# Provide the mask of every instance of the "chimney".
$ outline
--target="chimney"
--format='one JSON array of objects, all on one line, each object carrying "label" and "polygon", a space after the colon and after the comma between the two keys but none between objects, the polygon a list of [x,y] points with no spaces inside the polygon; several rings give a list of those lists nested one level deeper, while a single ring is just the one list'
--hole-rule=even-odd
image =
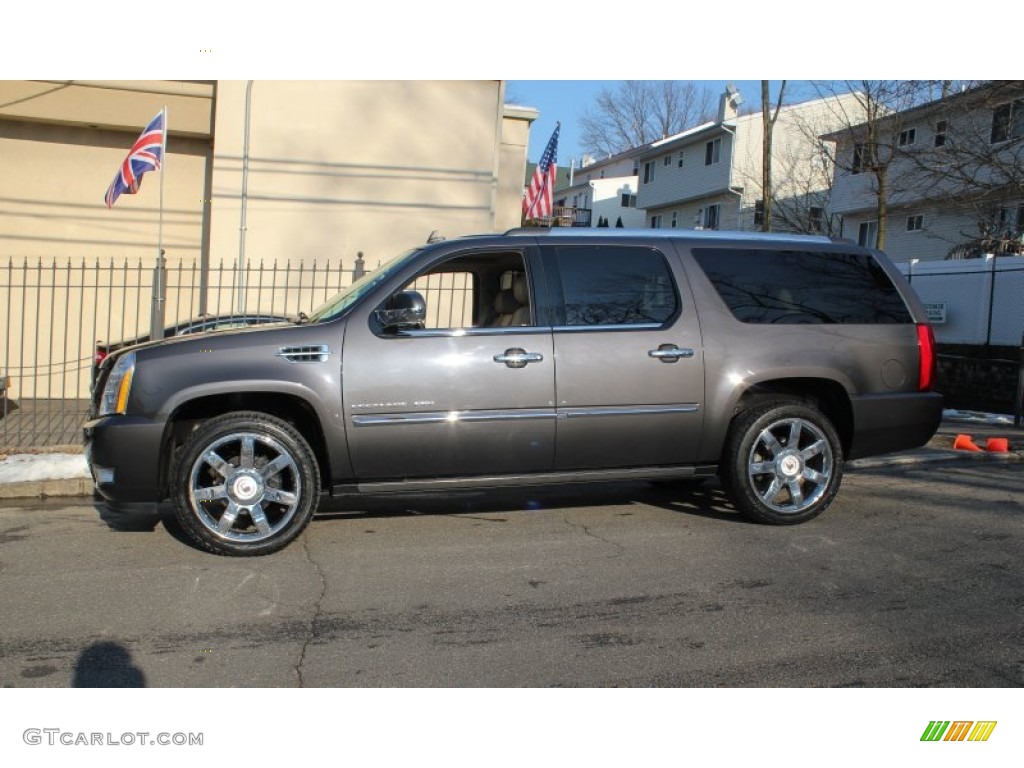
[{"label": "chimney", "polygon": [[738,111],[738,107],[743,104],[743,99],[739,92],[732,83],[728,83],[725,92],[721,95],[720,100],[718,114],[718,122],[727,122],[737,117]]}]

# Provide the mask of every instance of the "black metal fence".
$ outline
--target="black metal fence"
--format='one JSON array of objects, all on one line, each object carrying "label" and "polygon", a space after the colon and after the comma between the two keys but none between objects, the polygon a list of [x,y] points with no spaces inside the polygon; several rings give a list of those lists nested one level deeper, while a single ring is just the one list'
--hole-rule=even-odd
[{"label": "black metal fence", "polygon": [[78,443],[80,426],[87,410],[92,366],[98,342],[115,343],[151,334],[154,313],[168,329],[200,316],[269,314],[289,316],[311,311],[347,285],[364,270],[361,258],[347,267],[341,260],[307,263],[276,262],[220,263],[204,271],[194,260],[167,261],[161,274],[151,260],[94,262],[49,259],[10,259],[0,265],[0,381],[10,384],[0,392],[0,451]]}]

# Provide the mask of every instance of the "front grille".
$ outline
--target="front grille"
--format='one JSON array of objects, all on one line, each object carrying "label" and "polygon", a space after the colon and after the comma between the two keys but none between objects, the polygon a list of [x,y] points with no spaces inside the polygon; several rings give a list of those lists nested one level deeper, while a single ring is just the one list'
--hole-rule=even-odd
[{"label": "front grille", "polygon": [[327,345],[306,345],[302,346],[285,347],[280,349],[276,356],[281,357],[290,362],[297,363],[303,362],[307,363],[320,362],[326,362],[331,351]]}]

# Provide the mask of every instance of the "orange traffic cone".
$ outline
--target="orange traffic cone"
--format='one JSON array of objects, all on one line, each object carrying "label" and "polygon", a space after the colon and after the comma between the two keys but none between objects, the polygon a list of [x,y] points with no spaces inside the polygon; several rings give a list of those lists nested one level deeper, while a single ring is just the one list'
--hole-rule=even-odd
[{"label": "orange traffic cone", "polygon": [[983,450],[973,442],[971,436],[963,434],[958,434],[955,439],[953,446],[955,450],[962,450],[978,452]]},{"label": "orange traffic cone", "polygon": [[986,446],[986,450],[992,452],[1009,452],[1009,442],[1007,438],[988,438]]}]

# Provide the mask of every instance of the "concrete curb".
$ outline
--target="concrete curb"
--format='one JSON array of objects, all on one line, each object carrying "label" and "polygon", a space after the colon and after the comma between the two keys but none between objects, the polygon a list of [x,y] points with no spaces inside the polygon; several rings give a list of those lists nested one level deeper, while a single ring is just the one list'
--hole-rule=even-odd
[{"label": "concrete curb", "polygon": [[851,461],[845,464],[845,470],[873,469],[889,467],[909,466],[919,464],[959,461],[987,461],[1010,462],[1024,460],[1024,455],[1012,452],[1003,453],[979,452],[945,449],[917,449],[921,452],[900,453],[886,456],[865,458]]},{"label": "concrete curb", "polygon": [[0,500],[13,499],[40,499],[54,497],[92,497],[93,483],[91,478],[85,477],[78,478],[54,479],[0,483]]}]

